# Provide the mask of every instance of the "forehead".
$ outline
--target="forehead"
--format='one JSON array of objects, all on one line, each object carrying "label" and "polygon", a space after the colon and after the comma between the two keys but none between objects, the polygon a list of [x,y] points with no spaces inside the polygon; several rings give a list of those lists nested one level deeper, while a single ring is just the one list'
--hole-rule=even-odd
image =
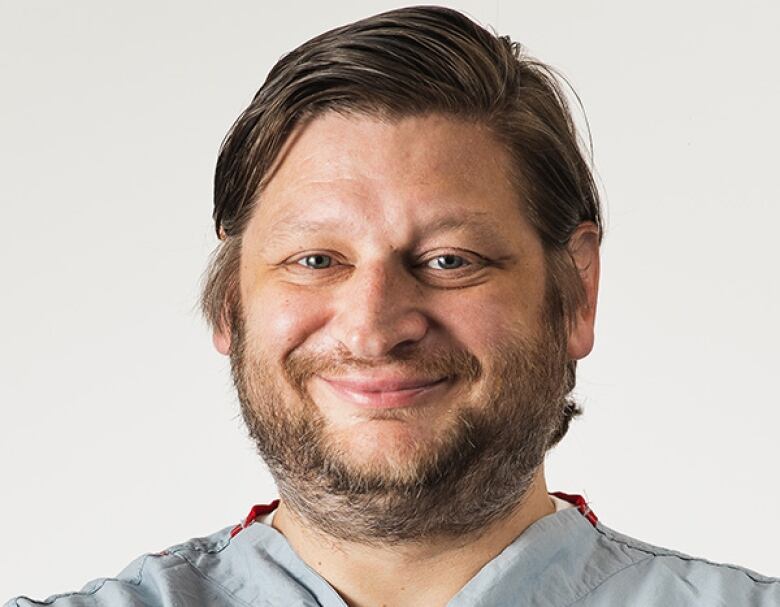
[{"label": "forehead", "polygon": [[509,154],[485,126],[435,114],[388,121],[364,115],[343,115],[331,112],[315,118],[292,134],[281,151],[253,215],[252,224],[269,231],[300,227],[302,231],[317,229],[318,222],[352,221],[366,225],[384,224],[401,231],[415,223],[425,222],[502,224],[521,214],[519,197],[511,177]]}]

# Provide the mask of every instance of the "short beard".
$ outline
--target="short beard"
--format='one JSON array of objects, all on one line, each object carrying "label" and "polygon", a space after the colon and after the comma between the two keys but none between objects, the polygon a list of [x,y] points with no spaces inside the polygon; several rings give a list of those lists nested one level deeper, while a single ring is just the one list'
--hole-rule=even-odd
[{"label": "short beard", "polygon": [[[342,351],[340,359],[323,362],[321,357],[293,352],[283,363],[285,380],[299,396],[300,404],[288,402],[272,370],[272,364],[248,348],[242,311],[232,318],[231,368],[244,420],[277,485],[280,496],[295,517],[324,534],[345,541],[384,545],[417,542],[435,537],[462,538],[483,532],[490,524],[505,517],[522,504],[564,418],[566,405],[566,364],[565,337],[558,323],[543,322],[541,338],[532,340],[516,337],[495,348],[489,372],[482,384],[491,388],[483,402],[461,405],[454,426],[433,445],[433,452],[400,470],[377,467],[369,470],[351,465],[328,432],[327,423],[305,388],[308,379],[322,370],[342,370],[354,367],[348,354]],[[390,357],[382,364],[423,371],[426,377],[450,375],[470,386],[484,374],[481,363],[468,351],[423,353],[418,350]],[[391,410],[377,413],[395,419],[404,413]]]}]

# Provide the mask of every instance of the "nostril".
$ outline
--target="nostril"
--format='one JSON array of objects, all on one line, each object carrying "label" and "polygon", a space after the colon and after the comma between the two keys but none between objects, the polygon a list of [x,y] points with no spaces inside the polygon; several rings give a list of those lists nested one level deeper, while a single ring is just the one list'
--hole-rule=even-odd
[{"label": "nostril", "polygon": [[414,352],[419,349],[419,344],[418,340],[410,339],[406,339],[395,345],[393,349],[393,354],[402,357],[410,354]]}]

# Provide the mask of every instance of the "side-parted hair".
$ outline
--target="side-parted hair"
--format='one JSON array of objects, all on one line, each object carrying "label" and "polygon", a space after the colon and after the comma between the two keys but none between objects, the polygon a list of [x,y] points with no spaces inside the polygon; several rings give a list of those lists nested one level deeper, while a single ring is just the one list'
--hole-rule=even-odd
[{"label": "side-parted hair", "polygon": [[[512,180],[518,195],[518,206],[536,230],[546,255],[548,320],[568,329],[577,309],[586,302],[580,274],[566,246],[580,222],[593,221],[599,229],[599,244],[603,233],[599,195],[577,134],[559,76],[548,66],[529,56],[518,42],[492,33],[453,9],[431,6],[417,6],[388,11],[320,34],[285,55],[274,65],[258,92],[227,133],[220,150],[215,173],[213,218],[219,242],[205,273],[200,304],[211,330],[231,331],[240,312],[239,267],[242,236],[269,175],[269,169],[293,130],[327,111],[374,116],[389,120],[435,113],[484,125],[506,147],[512,162]],[[551,445],[564,437],[571,419],[583,411],[568,398],[560,430]],[[568,392],[575,386],[576,361],[570,361],[567,371]]]}]

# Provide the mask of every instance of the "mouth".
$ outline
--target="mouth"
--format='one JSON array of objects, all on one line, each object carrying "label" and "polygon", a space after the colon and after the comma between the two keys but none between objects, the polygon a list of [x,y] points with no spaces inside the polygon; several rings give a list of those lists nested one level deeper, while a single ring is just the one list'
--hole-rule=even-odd
[{"label": "mouth", "polygon": [[359,407],[370,408],[397,408],[415,406],[422,404],[432,396],[442,393],[452,384],[455,378],[447,376],[436,380],[415,379],[411,380],[362,380],[328,379],[319,377],[337,397]]}]

